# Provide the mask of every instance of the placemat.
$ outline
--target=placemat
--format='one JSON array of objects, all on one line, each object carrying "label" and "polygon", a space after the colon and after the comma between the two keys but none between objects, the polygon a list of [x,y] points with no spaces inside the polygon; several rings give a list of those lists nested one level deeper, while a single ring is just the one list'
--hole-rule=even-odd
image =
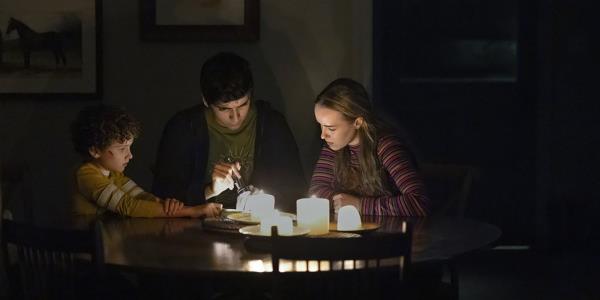
[{"label": "placemat", "polygon": [[212,231],[231,233],[240,234],[238,230],[248,224],[243,224],[229,219],[225,217],[215,217],[213,218],[207,218],[203,220],[203,227],[205,230]]}]

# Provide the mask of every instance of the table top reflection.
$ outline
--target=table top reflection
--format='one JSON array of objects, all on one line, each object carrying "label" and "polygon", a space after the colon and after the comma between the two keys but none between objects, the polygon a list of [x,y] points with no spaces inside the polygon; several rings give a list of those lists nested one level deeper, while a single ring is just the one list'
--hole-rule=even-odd
[{"label": "table top reflection", "polygon": [[[207,231],[199,219],[153,219],[113,218],[102,220],[102,228],[106,263],[114,267],[151,271],[169,271],[203,273],[227,272],[271,272],[271,254],[247,250],[244,244],[245,238],[242,234]],[[379,223],[381,227],[373,234],[383,234],[402,230],[402,223],[407,220],[413,229],[413,241],[412,262],[416,263],[446,259],[485,247],[499,238],[500,230],[492,225],[467,219],[445,218],[365,217],[363,221]]]}]

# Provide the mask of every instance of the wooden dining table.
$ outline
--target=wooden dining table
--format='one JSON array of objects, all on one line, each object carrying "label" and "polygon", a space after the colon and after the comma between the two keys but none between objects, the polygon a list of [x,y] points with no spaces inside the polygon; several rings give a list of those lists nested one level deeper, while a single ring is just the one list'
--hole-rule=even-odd
[{"label": "wooden dining table", "polygon": [[[197,275],[208,275],[212,276],[269,272],[271,259],[269,252],[248,248],[248,237],[234,231],[229,232],[210,230],[201,219],[154,219],[132,218],[109,218],[101,220],[105,254],[105,262],[112,267],[148,272],[188,272]],[[496,226],[475,220],[446,217],[413,218],[380,216],[376,217],[365,216],[363,222],[377,223],[380,227],[373,232],[368,232],[363,234],[382,234],[402,230],[403,222],[408,222],[413,231],[412,262],[416,264],[448,259],[487,247],[501,236],[501,232]]]}]

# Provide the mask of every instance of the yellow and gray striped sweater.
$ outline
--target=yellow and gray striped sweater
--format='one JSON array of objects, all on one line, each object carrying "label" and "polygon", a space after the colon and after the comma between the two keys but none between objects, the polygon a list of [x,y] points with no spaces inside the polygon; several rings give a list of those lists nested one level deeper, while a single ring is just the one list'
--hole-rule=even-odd
[{"label": "yellow and gray striped sweater", "polygon": [[72,211],[75,216],[101,214],[110,211],[123,216],[142,217],[157,217],[163,210],[161,200],[150,193],[146,192],[133,181],[120,172],[112,172],[107,176],[103,174],[101,169],[92,163],[83,163],[75,172],[73,179],[71,194],[72,196]]}]

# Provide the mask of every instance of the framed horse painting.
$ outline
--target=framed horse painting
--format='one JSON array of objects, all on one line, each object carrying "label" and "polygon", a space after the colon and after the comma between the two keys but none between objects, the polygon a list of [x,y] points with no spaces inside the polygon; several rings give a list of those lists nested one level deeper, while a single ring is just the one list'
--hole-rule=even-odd
[{"label": "framed horse painting", "polygon": [[101,94],[101,22],[101,0],[58,0],[54,1],[40,0],[0,0],[0,96],[72,96],[78,98],[95,98]]},{"label": "framed horse painting", "polygon": [[259,30],[260,0],[200,0],[196,1],[180,0],[140,0],[141,37],[143,41],[204,42],[250,42],[259,40]]}]

